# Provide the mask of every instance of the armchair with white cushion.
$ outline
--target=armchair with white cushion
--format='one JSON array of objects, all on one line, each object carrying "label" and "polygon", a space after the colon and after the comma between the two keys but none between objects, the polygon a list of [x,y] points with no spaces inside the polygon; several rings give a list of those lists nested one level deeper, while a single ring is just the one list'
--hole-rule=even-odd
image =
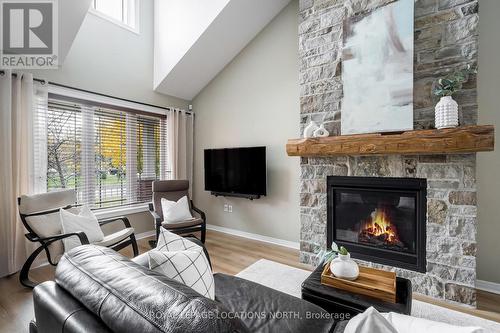
[{"label": "armchair with white cushion", "polygon": [[[69,189],[34,195],[23,195],[18,198],[19,211],[22,222],[27,231],[25,237],[31,242],[41,244],[29,257],[21,269],[19,278],[22,285],[32,288],[38,284],[30,280],[29,271],[34,261],[41,252],[45,251],[48,262],[55,267],[63,254],[71,247],[86,244],[93,244],[108,247],[118,251],[130,245],[132,246],[134,256],[138,256],[138,248],[133,228],[126,217],[118,217],[102,220],[97,220],[87,207],[81,207],[75,206],[76,198],[75,190]],[[101,226],[121,222],[124,227],[118,231],[107,235],[102,234]],[[72,220],[63,226],[62,219]],[[77,227],[79,222],[82,228]]]},{"label": "armchair with white cushion", "polygon": [[180,235],[189,234],[195,232],[201,232],[201,242],[204,243],[206,235],[206,216],[204,212],[195,207],[189,196],[189,180],[164,180],[160,181],[154,181],[152,186],[153,194],[153,202],[149,205],[149,209],[155,221],[156,239],[158,239],[161,226],[173,233]]}]

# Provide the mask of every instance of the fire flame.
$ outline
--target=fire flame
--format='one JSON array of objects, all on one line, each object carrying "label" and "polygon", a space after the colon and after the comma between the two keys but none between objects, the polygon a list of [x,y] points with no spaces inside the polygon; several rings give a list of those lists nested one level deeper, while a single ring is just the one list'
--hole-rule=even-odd
[{"label": "fire flame", "polygon": [[395,226],[390,222],[390,218],[388,213],[386,209],[382,208],[378,208],[370,214],[371,216],[366,222],[361,230],[360,234],[367,234],[373,237],[379,237],[383,238],[385,243],[392,244],[399,244],[401,243]]}]

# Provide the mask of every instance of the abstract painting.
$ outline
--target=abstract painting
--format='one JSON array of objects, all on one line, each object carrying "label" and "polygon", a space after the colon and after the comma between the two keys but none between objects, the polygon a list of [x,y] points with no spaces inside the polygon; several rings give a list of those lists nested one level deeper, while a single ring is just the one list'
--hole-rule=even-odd
[{"label": "abstract painting", "polygon": [[385,132],[395,132],[413,129],[413,38],[414,0],[399,0],[364,15],[360,15],[349,18],[344,21],[344,45],[342,53],[342,76],[344,95],[342,103],[341,130],[343,135],[347,134]]}]

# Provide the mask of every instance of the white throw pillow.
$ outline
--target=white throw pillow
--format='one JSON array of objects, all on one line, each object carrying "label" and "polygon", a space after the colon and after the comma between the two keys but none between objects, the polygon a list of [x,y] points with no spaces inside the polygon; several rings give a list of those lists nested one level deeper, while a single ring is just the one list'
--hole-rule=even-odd
[{"label": "white throw pillow", "polygon": [[398,333],[398,332],[387,319],[382,316],[375,308],[371,307],[362,313],[357,315],[350,320],[345,328],[344,333]]},{"label": "white throw pillow", "polygon": [[187,239],[173,233],[162,227],[158,238],[156,249],[152,250],[148,252],[149,262],[149,267],[153,270],[185,284],[204,296],[213,299],[215,298],[214,280],[210,265],[201,246]]},{"label": "white throw pillow", "polygon": [[400,333],[419,333],[423,332],[428,333],[481,333],[485,331],[482,328],[476,327],[461,327],[448,324],[410,316],[400,314],[391,312],[382,314],[393,326]]},{"label": "white throw pillow", "polygon": [[[86,235],[90,243],[98,242],[104,240],[104,235],[99,225],[97,218],[87,206],[83,206],[78,214],[74,214],[63,209],[60,209],[60,217],[63,234],[64,233],[84,232]],[[76,235],[63,240],[65,251],[68,251],[73,248],[82,245],[79,239]]]},{"label": "white throw pillow", "polygon": [[161,199],[161,203],[164,221],[167,223],[175,223],[184,222],[187,220],[193,219],[191,213],[187,196],[184,196],[177,201],[178,202],[168,200],[164,198]]},{"label": "white throw pillow", "polygon": [[161,226],[160,232],[157,243],[156,250],[163,251],[168,251],[193,250],[202,249],[202,247],[195,243],[189,240],[171,232],[162,227]]},{"label": "white throw pillow", "polygon": [[215,295],[214,278],[210,266],[202,248],[198,247],[197,249],[176,251],[171,252],[167,251],[150,250],[148,253],[150,269],[182,283],[204,296],[213,300],[215,299]]}]

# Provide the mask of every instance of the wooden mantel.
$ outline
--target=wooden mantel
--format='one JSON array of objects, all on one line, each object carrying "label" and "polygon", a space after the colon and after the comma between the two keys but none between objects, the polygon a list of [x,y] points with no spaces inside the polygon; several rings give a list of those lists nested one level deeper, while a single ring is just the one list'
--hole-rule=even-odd
[{"label": "wooden mantel", "polygon": [[468,153],[494,150],[494,125],[477,125],[475,126],[465,126],[448,129],[417,130],[404,132],[396,134],[392,133],[386,134],[367,134],[336,136],[322,138],[290,139],[286,145],[287,155],[292,156],[301,156],[308,157],[342,155],[378,155],[401,154],[451,154]]}]

